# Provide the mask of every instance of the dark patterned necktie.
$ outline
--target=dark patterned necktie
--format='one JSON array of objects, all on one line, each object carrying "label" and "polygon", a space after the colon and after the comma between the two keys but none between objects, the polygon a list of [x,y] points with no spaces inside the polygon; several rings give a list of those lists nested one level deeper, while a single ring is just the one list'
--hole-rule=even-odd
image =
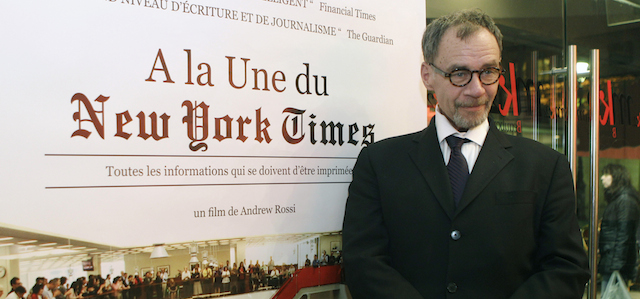
[{"label": "dark patterned necktie", "polygon": [[469,139],[464,139],[451,135],[446,138],[448,144],[451,149],[451,154],[447,167],[451,184],[455,206],[457,207],[463,193],[469,174],[467,161],[460,151],[463,144],[470,141]]}]

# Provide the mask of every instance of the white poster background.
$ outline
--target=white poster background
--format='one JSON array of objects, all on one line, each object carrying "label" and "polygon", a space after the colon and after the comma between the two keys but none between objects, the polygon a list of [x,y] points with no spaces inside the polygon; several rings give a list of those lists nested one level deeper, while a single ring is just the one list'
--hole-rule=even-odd
[{"label": "white poster background", "polygon": [[[424,0],[399,3],[387,1],[267,1],[261,0],[221,1],[68,0],[62,1],[1,1],[0,6],[0,139],[2,144],[0,179],[4,224],[121,247],[213,239],[340,230],[350,173],[362,145],[364,126],[373,125],[374,140],[419,130],[426,125],[425,92],[419,77],[421,34],[424,28]],[[209,104],[207,151],[190,151],[183,101]],[[78,92],[87,97],[97,111],[103,109],[97,97],[110,97],[104,104],[104,139],[91,122],[78,123],[72,116],[79,111],[82,119],[90,119],[86,109],[71,98]],[[145,114],[146,133],[151,131],[150,113],[168,114],[168,139],[139,138],[138,113]],[[305,135],[302,141],[293,145],[283,139],[282,126],[287,114],[285,108],[304,110],[296,138]],[[322,143],[322,122],[343,123],[343,144]],[[215,141],[215,118],[231,117],[232,138]],[[204,176],[168,175],[167,169],[211,169],[221,171]],[[132,119],[122,130],[133,135],[128,139],[117,137],[117,113],[129,112]],[[256,122],[267,119],[270,142],[257,142]],[[310,94],[301,94],[296,87],[296,77],[307,72],[307,63]],[[228,57],[233,57],[233,80],[238,86],[245,80],[243,58],[247,60],[246,87],[239,89],[230,86]],[[256,91],[253,69],[266,71],[270,82],[267,91],[260,71]],[[252,120],[244,126],[245,142],[237,140],[239,118]],[[363,40],[367,35],[392,39],[393,45]],[[319,169],[347,169],[347,174],[318,175]],[[348,143],[350,124],[358,128],[356,145]],[[258,215],[239,215],[243,208],[265,211]],[[92,133],[88,138],[72,135],[79,127]],[[344,13],[375,15],[375,20],[349,16]],[[202,86],[197,82],[206,82],[208,65],[213,86]],[[259,174],[262,169],[281,169],[281,173]],[[319,91],[329,95],[316,95],[314,76],[318,77]],[[160,50],[167,67],[163,68],[157,55]],[[175,83],[165,83],[165,70]],[[312,32],[317,30],[334,31],[335,35]],[[283,28],[291,19],[297,28]],[[305,90],[306,78],[301,75],[301,90]],[[316,123],[312,137],[311,122]]]}]

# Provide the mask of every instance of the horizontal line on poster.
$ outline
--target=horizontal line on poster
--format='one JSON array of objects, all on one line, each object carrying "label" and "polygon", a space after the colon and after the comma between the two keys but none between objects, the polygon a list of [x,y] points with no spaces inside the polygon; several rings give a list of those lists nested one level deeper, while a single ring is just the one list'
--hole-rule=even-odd
[{"label": "horizontal line on poster", "polygon": [[112,188],[137,188],[160,187],[192,187],[215,186],[235,186],[240,185],[244,186],[251,185],[301,185],[326,184],[347,184],[352,181],[345,181],[343,182],[283,182],[261,183],[230,183],[208,184],[173,184],[151,185],[124,185],[102,186],[53,186],[45,187],[45,189],[89,189]]},{"label": "horizontal line on poster", "polygon": [[54,157],[138,157],[161,158],[258,158],[281,159],[357,159],[357,157],[332,157],[310,156],[252,156],[230,155],[200,155],[196,156],[192,155],[154,155],[132,154],[45,154],[45,156]]}]

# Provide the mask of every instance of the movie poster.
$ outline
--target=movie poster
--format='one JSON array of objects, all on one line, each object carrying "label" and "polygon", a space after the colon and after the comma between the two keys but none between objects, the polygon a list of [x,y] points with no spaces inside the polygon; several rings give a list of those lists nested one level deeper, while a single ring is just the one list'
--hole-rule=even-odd
[{"label": "movie poster", "polygon": [[[419,77],[421,58],[420,40],[425,26],[424,2],[281,0],[210,1],[127,0],[66,0],[62,1],[3,1],[0,5],[1,34],[0,59],[0,139],[3,145],[0,165],[3,215],[1,222],[12,227],[65,236],[121,248],[171,243],[271,235],[340,231],[348,187],[356,157],[364,146],[387,137],[417,131],[426,126],[426,94]],[[122,233],[135,227],[137,234]]]}]

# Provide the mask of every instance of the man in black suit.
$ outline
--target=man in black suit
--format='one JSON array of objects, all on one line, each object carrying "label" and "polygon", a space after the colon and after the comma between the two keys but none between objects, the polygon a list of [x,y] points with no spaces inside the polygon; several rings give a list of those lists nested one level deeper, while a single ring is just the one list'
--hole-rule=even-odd
[{"label": "man in black suit", "polygon": [[[428,26],[423,38],[424,62],[420,73],[426,88],[435,92],[438,101],[436,115],[427,128],[417,133],[387,139],[364,148],[358,157],[349,191],[343,227],[344,257],[346,281],[353,298],[466,298],[482,299],[519,298],[581,298],[589,276],[587,260],[575,213],[575,197],[569,165],[565,156],[537,142],[501,133],[487,117],[498,88],[497,82],[501,73],[502,35],[490,17],[478,10],[458,12],[435,20]],[[458,143],[450,135],[460,138]]]}]

